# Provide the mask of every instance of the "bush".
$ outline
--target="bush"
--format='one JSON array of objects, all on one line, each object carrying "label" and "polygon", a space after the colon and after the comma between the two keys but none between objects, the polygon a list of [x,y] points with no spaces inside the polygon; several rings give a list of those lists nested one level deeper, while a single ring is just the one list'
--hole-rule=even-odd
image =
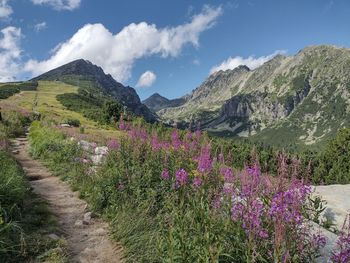
[{"label": "bush", "polygon": [[63,122],[70,125],[71,126],[76,127],[80,127],[81,123],[80,124],[80,120],[76,119],[67,119]]}]

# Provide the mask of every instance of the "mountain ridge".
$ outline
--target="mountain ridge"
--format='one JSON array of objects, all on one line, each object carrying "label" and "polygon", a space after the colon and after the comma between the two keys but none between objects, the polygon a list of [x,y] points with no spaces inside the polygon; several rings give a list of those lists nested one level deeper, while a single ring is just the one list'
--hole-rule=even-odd
[{"label": "mountain ridge", "polygon": [[74,76],[76,78],[71,79],[69,84],[74,84],[79,86],[79,83],[82,76],[84,81],[89,81],[93,83],[105,93],[116,99],[122,104],[126,106],[129,110],[137,115],[141,115],[148,121],[156,121],[156,116],[143,104],[142,104],[140,99],[134,88],[122,84],[116,81],[110,74],[106,74],[101,67],[98,66],[87,60],[81,59],[77,59],[40,75],[32,79],[32,81],[46,80],[67,82],[67,77]]},{"label": "mountain ridge", "polygon": [[293,143],[299,145],[316,145],[333,136],[337,130],[350,124],[350,49],[335,46],[321,45],[307,47],[290,56],[278,55],[254,70],[241,66],[231,70],[219,71],[212,74],[198,87],[189,95],[189,99],[182,106],[162,109],[156,112],[164,122],[171,124],[180,123],[184,128],[192,122],[200,122],[203,129],[216,134],[256,138],[265,141],[275,143],[275,138],[280,138],[278,142],[282,145]]},{"label": "mountain ridge", "polygon": [[141,102],[146,105],[148,108],[154,112],[156,112],[162,109],[172,107],[177,107],[183,105],[186,101],[188,97],[186,95],[176,99],[169,99],[163,96],[156,92],[146,99]]}]

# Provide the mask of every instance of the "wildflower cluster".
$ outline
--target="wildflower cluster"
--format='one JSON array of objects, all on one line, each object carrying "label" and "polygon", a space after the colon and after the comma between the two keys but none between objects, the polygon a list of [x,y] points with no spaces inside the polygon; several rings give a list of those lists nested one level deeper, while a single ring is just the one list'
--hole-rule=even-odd
[{"label": "wildflower cluster", "polygon": [[147,207],[147,211],[151,211],[150,217],[157,222],[159,229],[153,238],[157,241],[158,257],[171,260],[177,258],[184,262],[193,262],[201,258],[205,261],[212,262],[303,262],[312,257],[324,244],[325,239],[320,235],[314,235],[303,213],[311,188],[300,179],[298,159],[289,166],[281,156],[277,176],[262,173],[259,163],[254,160],[242,170],[237,170],[229,164],[234,156],[226,156],[221,152],[217,154],[211,150],[211,143],[207,136],[199,131],[180,131],[174,128],[169,132],[140,125],[132,125],[121,120],[118,127],[129,135],[117,142],[111,140],[107,146],[113,150],[102,171],[104,180],[103,185],[108,185],[107,178],[114,187],[100,189],[96,186],[96,191],[103,192],[103,203],[115,203],[119,205],[130,202],[137,203],[139,207]]}]

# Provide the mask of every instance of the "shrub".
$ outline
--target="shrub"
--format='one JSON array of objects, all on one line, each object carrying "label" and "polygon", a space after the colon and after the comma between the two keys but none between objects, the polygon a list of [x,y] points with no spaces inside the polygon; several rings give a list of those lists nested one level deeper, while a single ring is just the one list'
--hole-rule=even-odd
[{"label": "shrub", "polygon": [[81,123],[80,124],[80,120],[76,119],[67,119],[63,122],[70,125],[71,126],[76,127],[80,127]]}]

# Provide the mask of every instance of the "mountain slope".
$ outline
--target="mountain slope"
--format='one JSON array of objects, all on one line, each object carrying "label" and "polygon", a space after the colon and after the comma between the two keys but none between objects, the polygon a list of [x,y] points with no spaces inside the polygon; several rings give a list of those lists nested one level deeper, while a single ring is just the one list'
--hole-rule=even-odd
[{"label": "mountain slope", "polygon": [[202,127],[211,132],[220,134],[244,136],[251,136],[255,139],[282,145],[294,144],[301,145],[317,145],[334,136],[337,130],[350,124],[350,49],[324,45],[307,47],[293,56],[287,56],[278,55],[255,70],[249,70],[245,65],[232,70],[220,71],[213,74],[199,87],[192,93],[190,99],[180,107],[163,109],[156,113],[166,122],[180,122],[201,121]]},{"label": "mountain slope", "polygon": [[150,109],[154,112],[158,111],[165,108],[173,107],[177,107],[183,105],[186,101],[186,97],[182,97],[177,99],[173,99],[171,100],[166,98],[162,96],[158,93],[155,93],[150,96],[150,97],[143,101],[141,102],[144,104]]},{"label": "mountain slope", "polygon": [[124,86],[115,80],[113,78],[110,74],[105,74],[102,68],[97,66],[86,60],[79,59],[49,71],[39,76],[31,79],[35,81],[43,80],[54,81],[61,81],[78,86],[89,86],[94,88],[94,91],[100,92],[117,100],[122,104],[126,106],[129,110],[137,115],[142,115],[147,121],[153,121],[156,119],[154,115],[146,106],[142,104],[139,97],[133,88]]}]

